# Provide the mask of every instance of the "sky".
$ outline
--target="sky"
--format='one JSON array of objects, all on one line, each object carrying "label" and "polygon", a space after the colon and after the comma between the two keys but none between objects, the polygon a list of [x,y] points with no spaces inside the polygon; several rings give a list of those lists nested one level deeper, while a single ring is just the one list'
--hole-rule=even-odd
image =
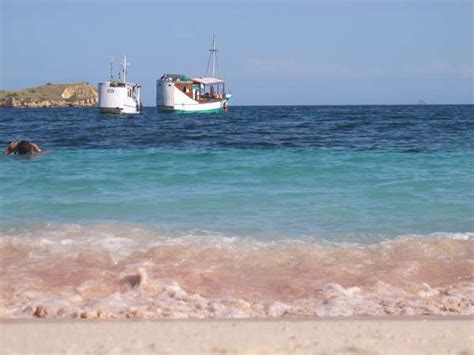
[{"label": "sky", "polygon": [[129,63],[127,81],[142,83],[143,103],[148,106],[155,105],[155,81],[164,73],[180,73],[196,76],[205,76],[212,34],[216,35],[221,73],[233,95],[232,103],[236,105],[333,105],[356,104],[417,104],[421,99],[429,104],[473,104],[474,58],[474,1],[383,0],[361,1],[333,0],[242,1],[232,0],[207,1],[95,0],[0,0],[0,90],[15,90],[47,83],[88,82],[94,85],[109,78],[109,60],[115,58],[117,73],[120,57],[126,52]]}]

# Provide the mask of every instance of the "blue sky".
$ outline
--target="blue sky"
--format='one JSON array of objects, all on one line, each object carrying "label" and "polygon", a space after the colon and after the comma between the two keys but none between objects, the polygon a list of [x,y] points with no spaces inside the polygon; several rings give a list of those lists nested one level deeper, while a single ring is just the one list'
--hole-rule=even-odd
[{"label": "blue sky", "polygon": [[107,1],[46,1],[0,0],[1,23],[0,30],[0,88],[10,90],[39,85],[48,82],[56,83],[86,81],[94,84],[109,79],[109,57],[119,59],[122,53],[127,53],[130,64],[128,79],[142,84],[144,105],[154,105],[155,81],[165,72],[177,72],[200,76],[205,74],[211,37],[214,32],[218,40],[220,68],[234,96],[233,103],[242,105],[303,104],[416,104],[420,99],[432,104],[453,103],[473,103],[473,38],[473,1],[388,1],[262,1]]}]

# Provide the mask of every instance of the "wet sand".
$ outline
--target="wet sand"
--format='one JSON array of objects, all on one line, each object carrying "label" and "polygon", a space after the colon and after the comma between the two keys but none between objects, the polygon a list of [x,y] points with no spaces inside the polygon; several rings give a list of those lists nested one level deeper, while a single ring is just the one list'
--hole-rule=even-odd
[{"label": "wet sand", "polygon": [[272,354],[410,354],[474,354],[474,317],[441,317],[383,318],[369,317],[365,318],[319,319],[315,320],[175,320],[155,321],[133,320],[115,321],[67,320],[5,320],[0,323],[0,353],[7,353],[167,353]]}]

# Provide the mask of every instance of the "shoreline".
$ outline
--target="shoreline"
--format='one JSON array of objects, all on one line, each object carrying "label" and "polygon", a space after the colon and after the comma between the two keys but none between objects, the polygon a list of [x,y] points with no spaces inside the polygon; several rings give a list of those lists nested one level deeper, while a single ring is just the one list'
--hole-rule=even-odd
[{"label": "shoreline", "polygon": [[474,311],[471,235],[449,235],[432,238],[407,237],[362,248],[299,242],[265,243],[214,236],[192,235],[171,239],[153,230],[121,225],[103,225],[85,227],[74,225],[34,229],[25,232],[0,234],[0,255],[4,255],[4,268],[8,271],[0,287],[0,318],[48,318],[129,319],[217,319],[295,317],[373,316],[472,315]]},{"label": "shoreline", "polygon": [[111,353],[184,353],[211,353],[268,354],[272,353],[313,354],[325,353],[348,354],[400,354],[404,353],[417,354],[451,354],[455,353],[474,354],[474,316],[449,317],[371,317],[287,319],[183,320],[36,320],[19,319],[0,320],[0,351],[6,353]]}]

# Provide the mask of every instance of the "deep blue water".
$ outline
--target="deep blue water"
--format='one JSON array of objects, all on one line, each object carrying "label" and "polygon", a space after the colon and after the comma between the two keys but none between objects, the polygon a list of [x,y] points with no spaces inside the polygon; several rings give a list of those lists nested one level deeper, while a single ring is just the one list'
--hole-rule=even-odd
[{"label": "deep blue water", "polygon": [[199,230],[268,240],[311,237],[342,241],[370,241],[406,234],[461,233],[474,231],[474,106],[355,106],[231,107],[229,112],[217,114],[161,114],[149,107],[141,115],[124,117],[100,115],[95,109],[0,109],[0,142],[5,146],[11,139],[27,139],[38,143],[50,153],[31,159],[12,157],[0,159],[0,229],[50,223],[137,223],[150,225],[172,234]]}]

